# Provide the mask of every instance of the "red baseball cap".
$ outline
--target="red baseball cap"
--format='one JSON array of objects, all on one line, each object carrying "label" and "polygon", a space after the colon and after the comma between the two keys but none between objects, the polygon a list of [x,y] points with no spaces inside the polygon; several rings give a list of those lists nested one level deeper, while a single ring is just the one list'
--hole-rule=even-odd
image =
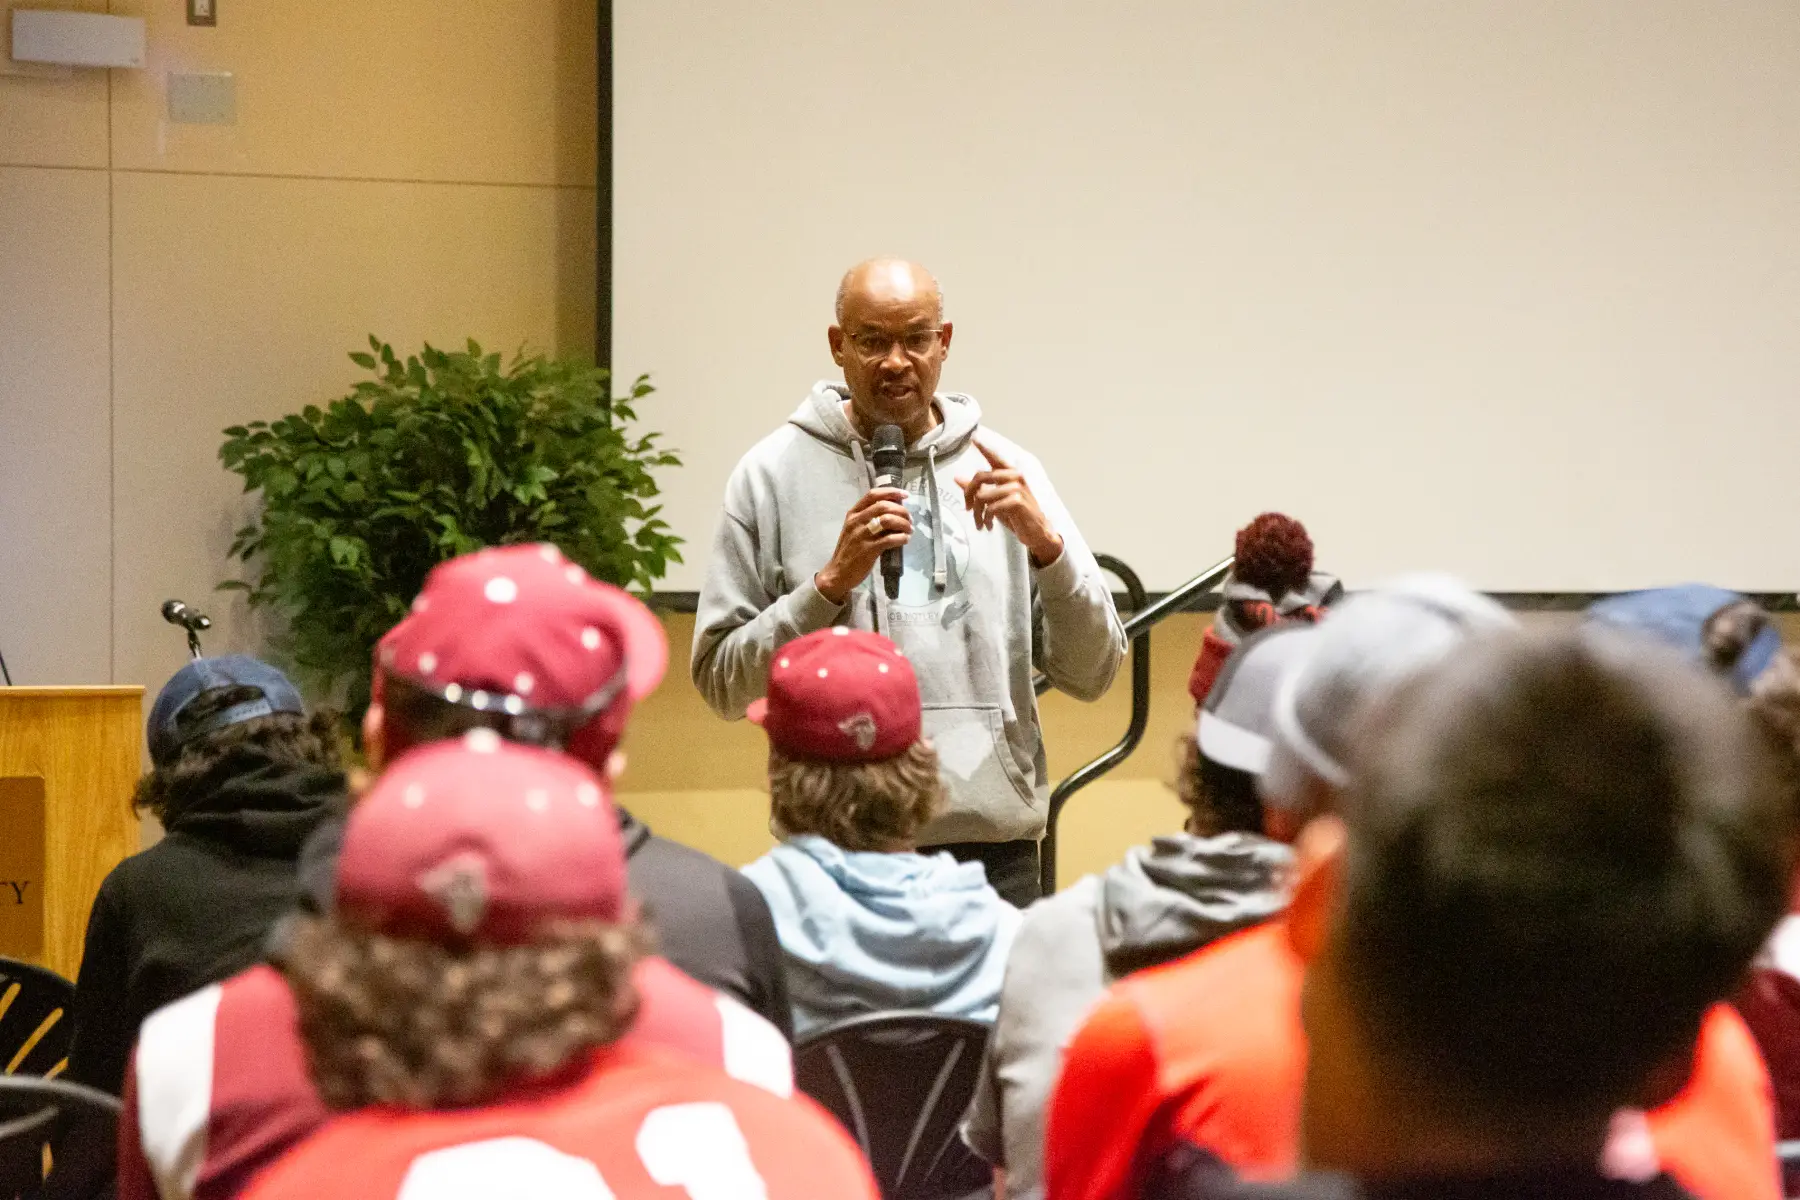
[{"label": "red baseball cap", "polygon": [[747,718],[765,729],[773,746],[796,758],[848,762],[877,761],[895,757],[917,742],[921,735],[921,700],[914,671],[902,653],[889,639],[871,632],[836,626],[800,637],[780,648],[770,670],[766,697],[749,704]]},{"label": "red baseball cap", "polygon": [[555,751],[508,742],[490,729],[475,729],[460,738],[424,746],[400,757],[350,812],[338,863],[335,911],[346,924],[413,940],[514,945],[530,941],[549,922],[561,919],[618,921],[629,911],[625,851],[605,782],[581,763]]},{"label": "red baseball cap", "polygon": [[489,548],[441,563],[431,571],[409,614],[383,637],[377,647],[373,699],[382,702],[382,676],[388,672],[433,691],[516,699],[516,709],[575,709],[594,702],[602,707],[570,737],[567,751],[601,770],[621,739],[632,706],[659,685],[668,664],[668,645],[660,622],[642,602],[621,589],[594,579],[553,545],[539,544]]}]

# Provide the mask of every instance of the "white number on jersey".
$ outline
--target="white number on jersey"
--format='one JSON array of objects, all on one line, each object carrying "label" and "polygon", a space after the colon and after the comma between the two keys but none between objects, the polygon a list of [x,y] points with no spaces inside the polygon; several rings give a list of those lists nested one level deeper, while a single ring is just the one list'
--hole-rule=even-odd
[{"label": "white number on jersey", "polygon": [[[512,1196],[562,1200],[617,1200],[595,1164],[529,1137],[507,1137],[464,1144],[419,1155],[408,1169],[395,1200],[496,1200]],[[645,1115],[634,1145],[647,1173],[658,1185],[682,1187],[691,1200],[767,1200],[767,1188],[750,1157],[748,1144],[730,1108],[719,1102],[701,1102],[660,1107]]]}]

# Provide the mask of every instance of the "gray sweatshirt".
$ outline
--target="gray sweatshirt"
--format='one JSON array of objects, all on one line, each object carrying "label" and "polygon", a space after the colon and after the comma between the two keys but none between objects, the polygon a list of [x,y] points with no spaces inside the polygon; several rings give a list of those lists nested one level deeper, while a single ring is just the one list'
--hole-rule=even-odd
[{"label": "gray sweatshirt", "polygon": [[1286,908],[1285,873],[1293,858],[1288,847],[1257,835],[1235,832],[1204,838],[1184,833],[1156,838],[1150,846],[1131,849],[1123,862],[1030,906],[1015,940],[1002,983],[999,1012],[964,1132],[965,1140],[990,1163],[1005,1168],[1010,1200],[1034,1200],[1044,1193],[1043,1162],[1046,1111],[1067,1045],[1110,984],[1132,972],[1180,958],[1224,936],[1267,920]]},{"label": "gray sweatshirt", "polygon": [[975,442],[981,411],[972,397],[946,392],[935,397],[943,421],[907,449],[904,484],[914,525],[898,599],[888,600],[877,570],[838,607],[825,598],[812,582],[833,551],[846,514],[874,482],[867,449],[844,414],[842,386],[820,382],[783,426],[748,451],[730,477],[698,610],[691,666],[694,683],[719,715],[736,720],[764,690],[773,653],[789,640],[834,623],[878,630],[898,643],[918,675],[924,708],[924,731],[938,751],[949,801],[946,812],[923,832],[921,844],[1036,839],[1044,832],[1049,781],[1033,685],[1033,618],[1041,618],[1039,664],[1056,687],[1086,701],[1106,692],[1124,655],[1125,637],[1102,574],[1036,458],[990,429],[980,428],[980,441],[1024,473],[1039,504],[1065,542],[1056,562],[1036,570],[1022,544],[1002,527],[977,531],[954,480],[988,468]]}]

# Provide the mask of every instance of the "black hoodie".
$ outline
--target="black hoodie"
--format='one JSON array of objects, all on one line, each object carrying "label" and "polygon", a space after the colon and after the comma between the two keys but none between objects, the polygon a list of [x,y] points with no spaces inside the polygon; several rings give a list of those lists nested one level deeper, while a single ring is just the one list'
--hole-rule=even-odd
[{"label": "black hoodie", "polygon": [[295,906],[299,893],[296,865],[301,848],[345,790],[342,773],[318,767],[280,765],[247,748],[234,755],[219,785],[172,819],[162,841],[118,864],[101,885],[90,916],[76,993],[69,1077],[117,1095],[140,1023],[157,1008],[260,962],[271,925]]}]

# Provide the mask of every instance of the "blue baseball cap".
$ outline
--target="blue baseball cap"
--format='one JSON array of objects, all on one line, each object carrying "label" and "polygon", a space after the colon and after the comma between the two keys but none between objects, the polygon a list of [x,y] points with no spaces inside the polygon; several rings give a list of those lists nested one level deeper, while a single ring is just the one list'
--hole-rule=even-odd
[{"label": "blue baseball cap", "polygon": [[[282,671],[246,654],[194,660],[177,672],[160,690],[147,722],[147,739],[153,763],[163,766],[177,758],[185,742],[248,720],[281,712],[304,715],[305,709],[300,693]],[[201,694],[223,688],[256,688],[262,695],[222,710],[196,725],[179,726],[179,716]]]},{"label": "blue baseball cap", "polygon": [[[1692,583],[1617,594],[1598,600],[1588,608],[1586,616],[1597,623],[1650,637],[1678,649],[1694,663],[1705,663],[1704,628],[1709,618],[1729,605],[1750,599],[1743,594],[1711,585]],[[1767,668],[1782,646],[1779,632],[1770,621],[1756,634],[1729,674],[1734,685],[1742,692]]]}]

